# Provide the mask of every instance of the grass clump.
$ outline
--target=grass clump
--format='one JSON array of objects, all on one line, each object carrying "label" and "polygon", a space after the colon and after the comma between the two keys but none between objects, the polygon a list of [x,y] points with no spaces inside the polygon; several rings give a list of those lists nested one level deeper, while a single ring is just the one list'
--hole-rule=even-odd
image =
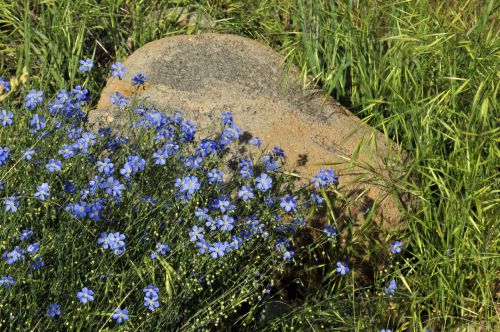
[{"label": "grass clump", "polygon": [[499,42],[494,1],[440,2],[416,1],[391,2],[371,1],[364,3],[341,1],[296,2],[295,20],[299,34],[288,42],[285,48],[291,62],[300,64],[304,74],[311,74],[327,93],[341,101],[366,121],[400,144],[409,153],[408,176],[397,184],[401,192],[410,193],[417,205],[408,208],[403,237],[410,255],[400,262],[396,275],[403,282],[405,302],[391,313],[381,307],[376,311],[404,329],[428,320],[430,325],[443,330],[470,326],[492,328],[491,322],[498,321],[498,284],[498,214],[498,138],[498,60]]}]

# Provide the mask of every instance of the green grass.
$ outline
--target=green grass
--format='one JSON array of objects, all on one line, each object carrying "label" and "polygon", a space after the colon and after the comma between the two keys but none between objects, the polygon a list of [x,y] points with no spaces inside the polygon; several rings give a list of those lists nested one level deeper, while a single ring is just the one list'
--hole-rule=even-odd
[{"label": "green grass", "polygon": [[[311,325],[320,327],[323,319],[337,319],[348,328],[366,329],[374,323],[393,321],[403,330],[418,329],[423,320],[442,330],[479,326],[498,320],[499,236],[498,232],[499,198],[498,161],[500,157],[498,119],[499,62],[500,50],[498,6],[494,1],[413,1],[281,0],[164,1],[76,0],[72,1],[15,1],[0,3],[0,76],[21,75],[24,67],[29,71],[29,85],[46,89],[72,85],[75,81],[79,58],[94,57],[99,69],[88,87],[95,94],[103,87],[105,70],[116,59],[121,59],[148,41],[175,34],[215,31],[239,34],[260,40],[276,49],[331,95],[371,125],[379,129],[405,149],[412,160],[407,164],[408,175],[397,184],[401,191],[409,193],[416,203],[405,213],[403,234],[387,234],[396,238],[404,238],[409,254],[393,268],[401,293],[390,305],[373,296],[363,302],[371,312],[361,310],[355,318],[341,318],[339,307],[326,306],[324,297],[311,293],[302,308],[284,319],[289,322],[308,320]],[[207,15],[214,20],[214,26],[205,28],[199,19],[193,27],[178,21],[178,14],[167,15],[168,7],[185,6],[192,12]],[[325,283],[327,297],[334,297],[336,286]],[[353,290],[350,306],[357,305]],[[20,87],[14,94],[25,91]]]}]

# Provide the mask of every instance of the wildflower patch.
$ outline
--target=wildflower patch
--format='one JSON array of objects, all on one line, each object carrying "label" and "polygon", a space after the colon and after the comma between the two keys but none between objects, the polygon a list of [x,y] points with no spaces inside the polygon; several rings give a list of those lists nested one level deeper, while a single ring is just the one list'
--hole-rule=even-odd
[{"label": "wildflower patch", "polygon": [[[323,204],[321,197],[337,186],[337,177],[332,169],[323,169],[313,178],[311,190],[293,185],[293,177],[282,172],[286,154],[279,146],[268,152],[260,147],[261,140],[255,136],[251,152],[237,155],[229,148],[241,139],[242,131],[228,111],[215,124],[217,132],[196,140],[197,125],[178,112],[168,115],[158,112],[150,105],[137,103],[137,98],[115,98],[114,105],[130,116],[130,137],[120,136],[107,127],[90,132],[86,123],[89,95],[83,85],[69,90],[61,90],[54,96],[48,96],[39,90],[30,90],[22,107],[10,107],[0,111],[3,117],[0,129],[0,193],[2,200],[0,238],[0,290],[2,298],[0,318],[1,329],[40,325],[49,330],[97,329],[121,325],[154,331],[159,321],[166,330],[213,328],[227,325],[242,326],[244,320],[252,322],[265,304],[283,291],[275,287],[289,264],[294,264],[304,248],[295,241],[296,234],[307,227],[307,220]],[[328,244],[336,234],[334,225],[327,225],[322,239]],[[140,87],[148,77],[138,72],[129,84]],[[93,63],[82,59],[80,70],[85,76],[93,69]],[[122,78],[127,69],[116,62],[112,74]],[[342,265],[342,277],[350,271],[347,265]],[[232,161],[237,161],[234,171],[226,166]]]}]

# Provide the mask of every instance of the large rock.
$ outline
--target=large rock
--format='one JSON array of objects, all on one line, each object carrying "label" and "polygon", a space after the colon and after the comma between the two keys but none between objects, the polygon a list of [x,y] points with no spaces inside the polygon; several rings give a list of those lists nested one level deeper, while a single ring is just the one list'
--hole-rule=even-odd
[{"label": "large rock", "polygon": [[203,34],[195,36],[181,36],[169,37],[146,44],[127,58],[124,64],[128,71],[123,80],[109,79],[96,109],[90,112],[89,119],[91,123],[108,126],[117,126],[124,121],[123,115],[110,105],[109,95],[117,91],[129,97],[136,89],[130,85],[132,75],[140,71],[148,77],[146,87],[138,90],[138,98],[145,98],[159,110],[170,112],[179,107],[184,115],[198,125],[202,133],[207,131],[211,123],[209,115],[220,116],[223,111],[232,111],[236,122],[245,131],[260,138],[269,147],[279,146],[287,152],[288,168],[305,177],[310,177],[324,167],[320,163],[338,163],[332,167],[339,176],[339,191],[351,199],[348,212],[361,222],[376,203],[374,220],[386,225],[397,225],[400,220],[399,204],[387,183],[400,171],[394,171],[390,160],[397,160],[399,155],[392,142],[388,142],[382,134],[367,125],[331,98],[325,98],[319,89],[303,89],[296,69],[286,70],[283,57],[268,47],[254,40],[232,35]]}]

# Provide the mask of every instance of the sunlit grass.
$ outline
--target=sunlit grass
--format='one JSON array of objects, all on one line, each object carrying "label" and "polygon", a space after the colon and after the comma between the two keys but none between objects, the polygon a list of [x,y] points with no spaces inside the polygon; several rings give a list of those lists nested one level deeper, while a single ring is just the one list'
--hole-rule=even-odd
[{"label": "sunlit grass", "polygon": [[[345,305],[333,307],[340,285],[331,285],[326,279],[321,292],[309,294],[303,305],[282,320],[289,324],[305,324],[318,328],[326,321],[336,321],[338,325],[362,330],[374,326],[413,330],[428,326],[443,330],[487,325],[498,317],[499,237],[498,231],[499,199],[498,165],[500,132],[498,128],[498,107],[500,39],[498,29],[498,5],[493,1],[343,1],[260,0],[256,1],[131,1],[109,0],[105,1],[33,1],[0,3],[0,76],[21,76],[24,67],[30,71],[28,86],[52,88],[74,85],[79,60],[85,56],[93,57],[97,65],[88,89],[97,93],[105,83],[102,79],[110,63],[127,55],[148,41],[175,34],[214,31],[239,34],[257,39],[275,48],[300,69],[304,78],[309,77],[331,95],[368,123],[382,131],[407,151],[410,160],[406,165],[409,175],[397,184],[401,191],[410,194],[414,202],[405,213],[403,234],[387,234],[387,245],[392,238],[405,238],[407,255],[388,270],[379,272],[373,279],[381,288],[390,274],[398,280],[399,293],[390,303],[375,296],[376,286],[368,291],[353,281],[342,286],[351,290],[348,305],[357,315],[344,316]],[[177,6],[186,7],[189,13],[208,15],[216,24],[202,28],[200,19],[190,26],[180,23],[176,15],[167,15],[169,9]],[[359,293],[367,301],[358,301]]]}]

